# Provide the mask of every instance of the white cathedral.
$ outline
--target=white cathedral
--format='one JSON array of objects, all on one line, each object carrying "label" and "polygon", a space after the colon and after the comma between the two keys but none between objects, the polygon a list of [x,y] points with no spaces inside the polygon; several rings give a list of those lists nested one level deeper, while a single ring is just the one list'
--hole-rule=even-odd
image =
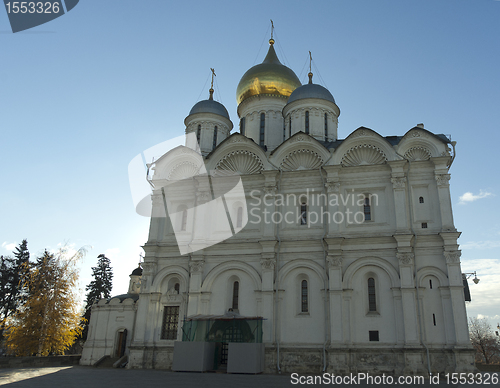
[{"label": "white cathedral", "polygon": [[[189,252],[181,255],[178,242],[188,230],[196,232],[195,220],[196,206],[211,200],[209,187],[186,196],[187,206],[178,198],[168,205],[178,209],[175,217],[165,215],[165,203],[172,199],[161,189],[171,180],[195,181],[200,168],[190,150],[164,155],[152,164],[152,215],[143,265],[132,272],[128,293],[94,304],[88,334],[80,364],[92,365],[108,356],[126,361],[128,368],[184,369],[172,367],[183,358],[205,357],[201,370],[224,370],[236,356],[234,343],[252,343],[262,359],[255,372],[349,373],[354,372],[425,374],[429,372],[461,372],[474,370],[474,353],[469,340],[457,230],[454,225],[449,186],[455,144],[442,134],[430,133],[421,123],[400,136],[384,136],[361,126],[342,140],[336,135],[340,110],[329,90],[311,81],[303,86],[293,71],[279,62],[271,38],[269,50],[263,62],[246,71],[237,88],[239,132],[230,133],[234,126],[225,107],[211,97],[196,104],[185,119],[186,133],[197,137],[197,153],[208,171],[237,173],[243,182],[247,205],[234,201],[225,209],[232,223],[233,235],[205,248],[191,246]],[[222,232],[216,218],[209,229],[212,236]],[[254,359],[255,354],[248,350],[245,357]]]}]

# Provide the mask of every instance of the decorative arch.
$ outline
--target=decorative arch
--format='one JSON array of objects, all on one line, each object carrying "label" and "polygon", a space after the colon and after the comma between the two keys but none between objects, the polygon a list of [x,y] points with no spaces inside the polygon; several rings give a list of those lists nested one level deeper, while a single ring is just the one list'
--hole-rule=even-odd
[{"label": "decorative arch", "polygon": [[410,160],[411,161],[423,161],[428,160],[432,157],[431,152],[428,148],[420,146],[414,146],[416,147],[412,147],[405,152],[404,156],[405,158]]},{"label": "decorative arch", "polygon": [[372,165],[383,164],[387,162],[387,157],[383,151],[375,145],[367,143],[363,143],[352,147],[345,152],[341,160],[341,165],[347,167],[359,166],[366,165]]},{"label": "decorative arch", "polygon": [[430,275],[435,277],[439,280],[440,284],[440,286],[448,286],[449,284],[448,278],[444,272],[440,269],[439,268],[430,266],[426,266],[417,271],[417,284],[420,286],[424,286],[423,281],[425,277]]},{"label": "decorative arch", "polygon": [[400,287],[400,280],[398,272],[396,270],[387,260],[376,257],[363,257],[356,260],[351,264],[349,265],[344,273],[343,280],[343,289],[352,289],[352,280],[353,276],[357,271],[363,267],[369,266],[373,266],[378,267],[384,271],[388,274],[391,280],[391,287]]},{"label": "decorative arch", "polygon": [[201,166],[196,164],[191,161],[186,160],[179,163],[174,167],[170,171],[168,174],[167,179],[176,181],[193,177],[193,176],[198,175],[199,169],[200,171]]},{"label": "decorative arch", "polygon": [[427,130],[420,128],[412,128],[404,135],[398,146],[398,151],[399,153],[412,161],[428,160],[430,157],[449,156],[448,149],[443,140]]},{"label": "decorative arch", "polygon": [[281,163],[280,166],[283,171],[288,171],[305,170],[318,169],[324,162],[321,156],[317,153],[313,151],[306,149],[299,149],[287,154]]},{"label": "decorative arch", "polygon": [[311,270],[317,274],[319,278],[323,281],[327,280],[326,276],[326,272],[324,268],[320,265],[314,261],[305,259],[297,259],[290,261],[283,266],[279,271],[278,276],[281,283],[288,275],[291,271],[297,269],[301,268],[305,268]]},{"label": "decorative arch", "polygon": [[189,274],[187,270],[183,267],[178,265],[169,265],[159,271],[153,279],[151,287],[152,292],[161,292],[160,288],[163,281],[167,276],[174,275],[178,275],[181,280],[184,284],[188,285]]},{"label": "decorative arch", "polygon": [[235,150],[226,155],[218,161],[215,167],[216,173],[219,175],[230,175],[235,173],[239,175],[246,175],[257,174],[264,169],[264,165],[260,158],[255,153],[245,150]]},{"label": "decorative arch", "polygon": [[258,272],[253,267],[246,263],[237,261],[227,261],[229,262],[222,263],[211,269],[203,281],[201,288],[201,292],[209,292],[212,288],[214,282],[221,273],[228,271],[235,270],[239,270],[247,274],[252,280],[254,284],[254,289],[257,290],[261,289],[261,285],[262,281],[260,276]]},{"label": "decorative arch", "polygon": [[319,142],[311,136],[302,132],[298,132],[286,140],[273,151],[270,158],[274,165],[278,165],[285,171],[291,171],[307,169],[317,169],[329,159],[331,155],[329,151]]}]

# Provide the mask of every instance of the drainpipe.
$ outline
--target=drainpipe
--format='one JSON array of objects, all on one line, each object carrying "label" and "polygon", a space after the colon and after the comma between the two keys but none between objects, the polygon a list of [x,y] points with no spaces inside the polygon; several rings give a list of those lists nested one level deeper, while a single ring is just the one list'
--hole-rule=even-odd
[{"label": "drainpipe", "polygon": [[[321,241],[322,246],[323,250],[324,266],[325,270],[324,290],[325,290],[324,294],[325,322],[325,341],[323,345],[323,372],[325,372],[327,366],[326,351],[326,346],[329,341],[330,311],[328,307],[328,280],[327,267],[328,269],[327,260],[327,250],[324,239],[326,236],[328,223],[323,223],[323,235]],[[330,156],[323,165],[319,167],[319,173],[323,184],[323,188],[325,191],[325,208],[328,209],[328,193],[327,189],[325,185],[325,180],[322,171],[323,166],[327,164],[333,156],[332,152]]]},{"label": "drainpipe", "polygon": [[[279,222],[276,226],[276,238],[278,242],[277,254],[276,255],[275,278],[274,285],[275,283],[275,291],[274,295],[275,301],[275,312],[274,317],[275,335],[275,339],[277,350],[277,369],[279,374],[281,374],[280,361],[280,342],[278,332],[279,308],[279,263],[281,242],[280,233],[280,226]],[[268,160],[270,164],[276,168],[280,173],[277,186],[278,195],[282,194],[281,193],[281,188],[282,170],[271,162],[272,161]]]},{"label": "drainpipe", "polygon": [[[326,350],[326,346],[329,341],[329,326],[330,311],[328,307],[328,278],[327,267],[328,269],[327,260],[327,248],[325,244],[324,238],[326,237],[328,223],[323,222],[323,235],[321,241],[322,246],[323,250],[323,255],[325,272],[324,287],[324,295],[325,327],[325,341],[323,345],[323,372],[325,372],[327,365]],[[322,165],[319,169],[320,176],[322,180],[323,186],[324,191],[325,189],[325,209],[328,209],[328,193],[327,189],[325,185],[325,181],[324,177],[322,173]],[[323,217],[323,211],[322,214]]]},{"label": "drainpipe", "polygon": [[[419,286],[417,277],[416,262],[417,257],[415,248],[414,255],[414,276],[416,288],[417,303],[417,312],[419,327],[419,331],[420,341],[426,350],[427,366],[428,372],[430,376],[432,374],[431,369],[429,349],[425,342],[423,338],[422,325],[422,319],[420,305],[419,290]],[[411,161],[403,156],[396,152],[401,158],[407,160],[409,164],[408,172],[406,178],[408,189],[407,193],[409,204],[409,213],[410,229],[415,238],[414,246],[416,249],[417,241],[417,235],[414,230],[413,225],[413,221],[412,210],[413,212],[412,201],[411,188],[410,183],[409,176],[411,168]]]}]

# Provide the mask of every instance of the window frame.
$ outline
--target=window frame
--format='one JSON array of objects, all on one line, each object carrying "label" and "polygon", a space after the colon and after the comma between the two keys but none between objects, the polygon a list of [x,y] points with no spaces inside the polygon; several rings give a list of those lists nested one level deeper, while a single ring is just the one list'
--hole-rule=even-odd
[{"label": "window frame", "polygon": [[[162,324],[160,336],[160,339],[173,341],[178,339],[179,324],[180,312],[180,305],[165,305],[163,311]],[[170,320],[169,322],[169,317],[174,317]],[[172,325],[172,326],[167,328],[167,325]]]}]

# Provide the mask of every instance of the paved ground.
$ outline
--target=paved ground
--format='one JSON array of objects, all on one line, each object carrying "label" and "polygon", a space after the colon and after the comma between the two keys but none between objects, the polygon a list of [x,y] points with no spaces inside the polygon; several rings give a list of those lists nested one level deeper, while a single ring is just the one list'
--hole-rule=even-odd
[{"label": "paved ground", "polygon": [[[215,388],[236,387],[241,388],[280,387],[293,387],[301,384],[293,384],[290,375],[246,375],[203,373],[180,373],[157,370],[98,369],[91,367],[73,366],[75,367],[68,367],[24,368],[16,369],[0,369],[0,385],[5,385],[14,388],[28,387],[39,388],[121,388],[154,388],[158,387],[167,388],[188,387]],[[494,384],[491,380],[489,384],[468,384],[463,386],[468,388],[477,387],[499,387],[500,383]],[[429,384],[427,378],[424,385],[412,384],[403,386],[426,388],[434,387],[438,384]],[[377,385],[355,384],[341,384],[342,387],[353,385],[362,385],[366,387],[384,387],[389,385]],[[449,388],[458,386],[452,384],[448,385],[441,379],[440,386]],[[338,384],[323,383],[315,385],[333,386]],[[500,377],[500,373],[496,373],[497,377]]]}]

